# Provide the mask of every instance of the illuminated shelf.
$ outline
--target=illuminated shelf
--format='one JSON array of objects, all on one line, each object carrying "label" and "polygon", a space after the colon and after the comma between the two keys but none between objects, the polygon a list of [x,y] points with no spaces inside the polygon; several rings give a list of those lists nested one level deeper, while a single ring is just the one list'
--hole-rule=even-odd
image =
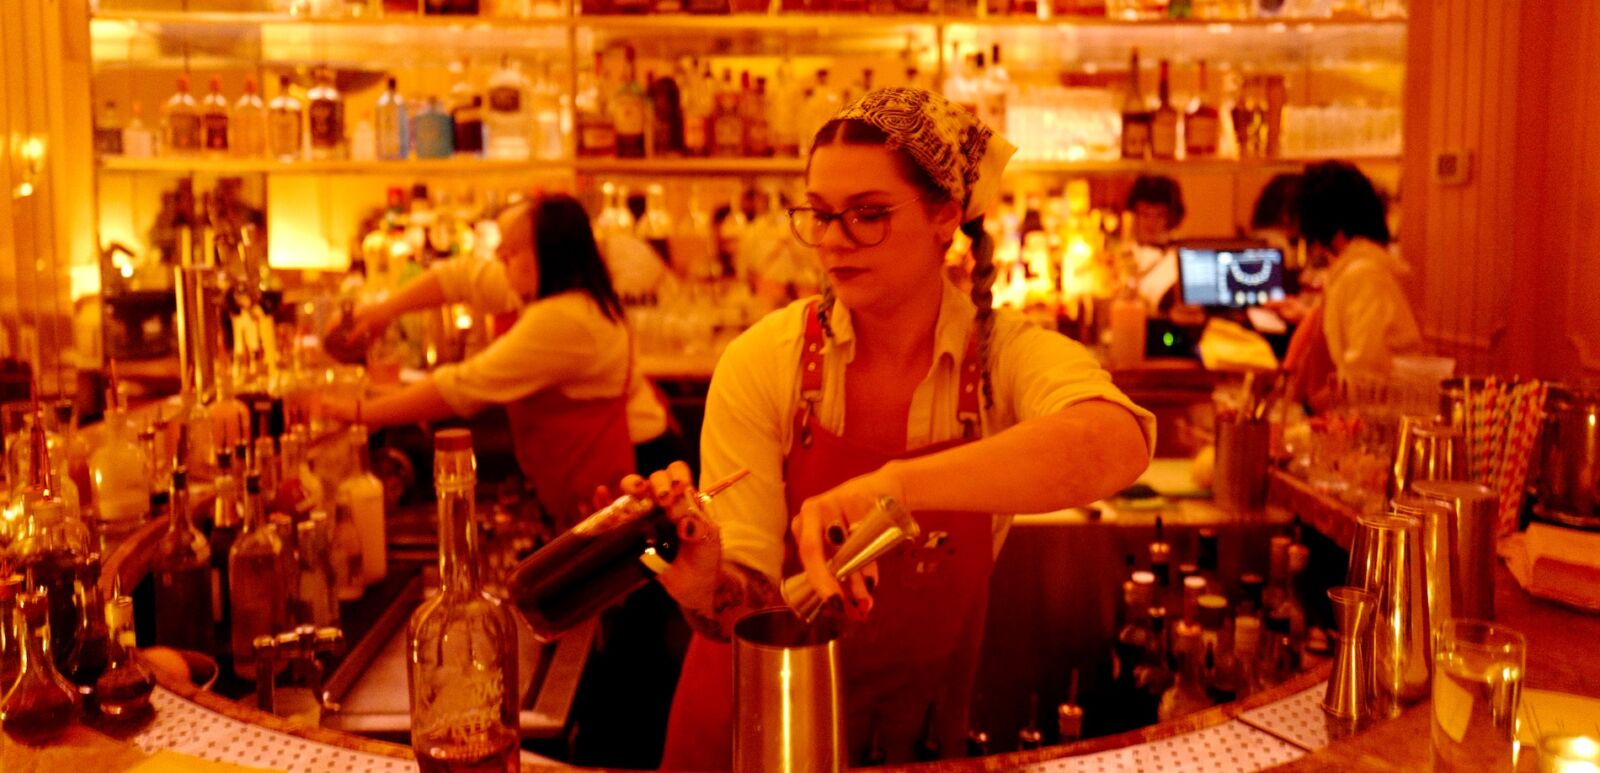
[{"label": "illuminated shelf", "polygon": [[[182,174],[228,175],[237,174],[301,175],[305,174],[423,176],[467,174],[568,173],[587,175],[737,176],[796,175],[804,173],[805,161],[799,158],[667,158],[633,159],[588,158],[558,161],[513,161],[467,158],[391,161],[311,161],[285,162],[263,159],[197,158],[132,158],[112,156],[100,159],[101,170],[110,173],[165,175]],[[1209,158],[1204,159],[1133,161],[1120,159],[1071,161],[1014,161],[1007,170],[1014,174],[1195,173],[1231,173],[1249,170],[1292,170],[1325,158],[1271,158],[1249,159]],[[1399,155],[1340,157],[1359,165],[1399,164]]]},{"label": "illuminated shelf", "polygon": [[509,174],[523,172],[568,172],[572,170],[572,162],[524,160],[513,161],[470,158],[426,159],[395,161],[300,161],[288,162],[266,159],[183,157],[141,158],[109,156],[100,158],[100,166],[105,172],[144,174],[196,174],[219,175],[242,174],[275,174],[288,175],[311,174],[378,175]]}]

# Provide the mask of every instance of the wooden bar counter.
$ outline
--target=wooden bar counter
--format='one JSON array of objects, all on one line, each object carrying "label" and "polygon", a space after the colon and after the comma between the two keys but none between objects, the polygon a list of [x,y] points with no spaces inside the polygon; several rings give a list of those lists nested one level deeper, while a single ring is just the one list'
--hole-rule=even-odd
[{"label": "wooden bar counter", "polygon": [[[1288,682],[1245,699],[1130,732],[1035,750],[885,769],[947,773],[1104,770],[1234,771],[1272,769],[1295,771],[1405,771],[1428,769],[1430,716],[1427,702],[1412,707],[1396,719],[1376,723],[1339,739],[1332,738],[1318,704],[1330,666],[1325,661]],[[156,731],[148,729],[130,745],[75,726],[64,742],[43,750],[21,747],[0,736],[0,771],[23,773],[68,770],[128,770],[146,761],[146,755],[164,748],[253,767],[299,770],[414,770],[410,748],[326,729],[301,726],[195,687],[162,678]],[[1497,619],[1529,637],[1527,691],[1545,690],[1600,699],[1600,670],[1592,665],[1600,635],[1600,618],[1528,596],[1501,566],[1497,576]],[[1284,475],[1273,473],[1271,499],[1342,545],[1347,545],[1353,513]],[[106,582],[119,575],[126,588],[143,573],[149,539],[127,541],[107,562]],[[523,771],[573,769],[524,755]],[[1533,770],[1532,755],[1524,754],[1520,769]]]}]

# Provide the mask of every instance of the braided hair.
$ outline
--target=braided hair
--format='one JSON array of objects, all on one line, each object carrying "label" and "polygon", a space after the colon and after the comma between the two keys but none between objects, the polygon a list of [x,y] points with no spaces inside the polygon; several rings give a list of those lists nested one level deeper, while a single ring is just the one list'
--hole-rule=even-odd
[{"label": "braided hair", "polygon": [[[981,215],[961,225],[961,230],[971,240],[974,262],[971,298],[976,307],[977,353],[981,369],[981,388],[985,409],[993,409],[993,392],[989,352],[994,322],[992,290],[996,272],[993,261],[994,242],[983,226],[984,219]],[[937,205],[951,202],[951,196],[909,154],[892,142],[888,135],[876,126],[857,119],[834,119],[823,125],[816,134],[812,146],[813,153],[817,147],[830,144],[877,145],[891,149],[903,176],[922,192],[924,205]],[[829,340],[834,339],[829,318],[836,299],[832,285],[824,280],[816,313],[821,327]]]}]

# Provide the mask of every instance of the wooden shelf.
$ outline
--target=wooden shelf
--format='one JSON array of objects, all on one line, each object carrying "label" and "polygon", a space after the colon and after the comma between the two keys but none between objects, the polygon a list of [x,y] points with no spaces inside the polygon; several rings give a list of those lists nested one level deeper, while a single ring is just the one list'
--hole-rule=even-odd
[{"label": "wooden shelf", "polygon": [[138,174],[270,174],[293,175],[307,174],[420,176],[450,174],[503,174],[525,172],[571,172],[573,167],[570,161],[506,160],[471,158],[419,159],[399,161],[356,161],[342,160],[289,162],[267,159],[183,157],[135,158],[113,156],[100,158],[100,168],[107,172]]}]

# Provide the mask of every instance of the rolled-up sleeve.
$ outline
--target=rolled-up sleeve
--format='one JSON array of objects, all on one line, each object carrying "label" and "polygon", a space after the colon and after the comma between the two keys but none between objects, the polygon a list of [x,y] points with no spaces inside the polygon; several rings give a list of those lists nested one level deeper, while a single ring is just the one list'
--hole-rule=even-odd
[{"label": "rolled-up sleeve", "polygon": [[580,320],[562,312],[549,303],[537,303],[526,310],[510,330],[476,355],[460,363],[441,366],[433,371],[433,379],[443,398],[458,415],[471,416],[491,404],[510,403],[542,389],[579,378],[590,366],[596,347],[593,333]]},{"label": "rolled-up sleeve", "polygon": [[783,471],[784,433],[781,424],[788,415],[791,395],[783,388],[791,381],[782,376],[794,370],[784,364],[794,356],[791,348],[779,344],[774,317],[789,317],[776,313],[734,341],[717,365],[708,393],[701,447],[702,486],[721,479],[744,467],[750,469],[750,476],[717,496],[708,513],[719,526],[724,558],[760,572],[775,581],[780,577],[787,524]]},{"label": "rolled-up sleeve", "polygon": [[1091,400],[1101,400],[1124,407],[1138,422],[1147,445],[1147,452],[1153,455],[1155,447],[1156,419],[1150,412],[1134,403],[1112,383],[1110,376],[1086,347],[1059,334],[1020,322],[1005,326],[1007,334],[996,333],[1008,340],[996,341],[1000,354],[994,373],[997,395],[1010,395],[1008,408],[1019,421],[1055,413],[1073,405]]},{"label": "rolled-up sleeve", "polygon": [[462,303],[470,305],[482,313],[492,314],[516,310],[522,307],[522,301],[508,283],[505,264],[498,260],[488,260],[472,257],[461,257],[435,263],[428,269],[439,281],[445,300],[449,303]]}]

